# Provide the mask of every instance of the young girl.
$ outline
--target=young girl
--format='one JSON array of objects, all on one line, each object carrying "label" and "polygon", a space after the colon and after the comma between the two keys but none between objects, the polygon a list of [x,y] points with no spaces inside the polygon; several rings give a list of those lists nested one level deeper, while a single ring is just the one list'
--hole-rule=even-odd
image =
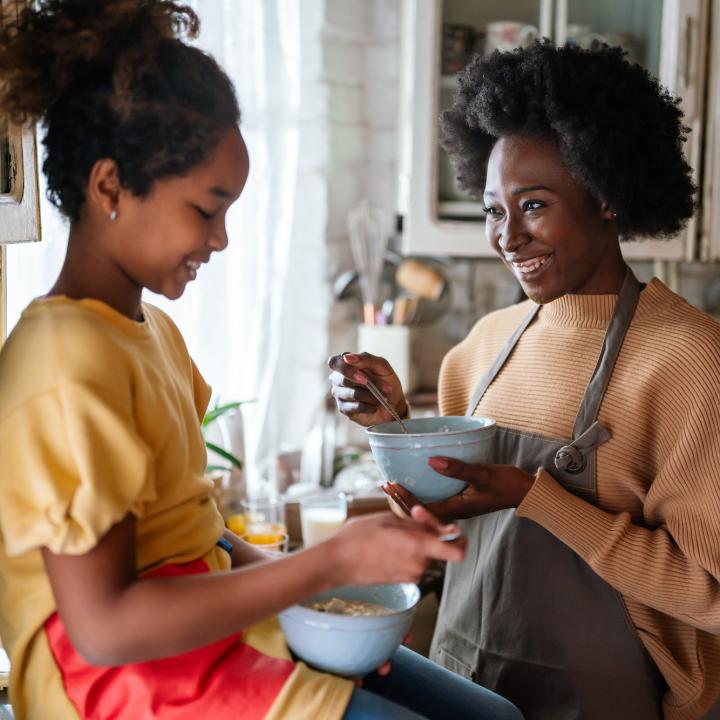
[{"label": "young girl", "polygon": [[12,657],[11,698],[18,720],[181,718],[301,718],[421,717],[414,712],[506,718],[519,717],[512,705],[403,649],[395,655],[390,676],[367,681],[386,698],[292,660],[273,615],[282,609],[336,585],[416,581],[430,559],[461,561],[464,545],[438,539],[448,528],[420,508],[410,522],[384,513],[349,522],[332,540],[274,562],[224,529],[203,474],[206,458],[199,423],[211,395],[169,317],[141,300],[143,287],[176,299],[213,253],[226,248],[225,213],[242,191],[248,174],[248,153],[237,126],[239,111],[230,81],[211,58],[177,39],[178,32],[197,33],[198,20],[189,8],[165,0],[42,0],[22,14],[18,31],[5,29],[0,40],[0,108],[17,121],[42,120],[46,128],[44,162],[50,197],[70,221],[67,255],[56,285],[27,308],[0,355],[0,634]]}]

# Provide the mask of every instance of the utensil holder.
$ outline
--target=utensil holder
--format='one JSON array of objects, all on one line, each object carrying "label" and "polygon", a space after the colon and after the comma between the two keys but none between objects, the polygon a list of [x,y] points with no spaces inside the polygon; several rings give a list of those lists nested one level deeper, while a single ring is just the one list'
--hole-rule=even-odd
[{"label": "utensil holder", "polygon": [[394,325],[364,325],[358,325],[358,351],[372,354],[386,359],[396,372],[406,394],[410,392],[415,388],[417,375],[412,361],[410,347],[410,328],[406,326]]}]

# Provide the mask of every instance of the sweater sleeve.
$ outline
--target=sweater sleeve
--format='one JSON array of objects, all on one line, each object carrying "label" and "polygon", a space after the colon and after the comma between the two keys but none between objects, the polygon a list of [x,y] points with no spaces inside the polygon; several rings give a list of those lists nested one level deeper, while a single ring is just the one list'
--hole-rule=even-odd
[{"label": "sweater sleeve", "polygon": [[517,514],[539,523],[577,553],[604,579],[624,596],[710,633],[720,633],[720,483],[717,478],[720,465],[720,376],[684,373],[673,391],[675,419],[671,426],[657,430],[662,459],[643,503],[643,517],[635,523],[628,512],[609,513],[565,490],[546,470],[539,469],[534,485],[517,510]]}]

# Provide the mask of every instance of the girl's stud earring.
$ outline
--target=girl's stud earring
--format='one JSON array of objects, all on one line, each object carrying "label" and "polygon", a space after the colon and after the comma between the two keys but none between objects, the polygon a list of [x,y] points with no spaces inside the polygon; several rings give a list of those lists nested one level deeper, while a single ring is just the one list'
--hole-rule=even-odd
[{"label": "girl's stud earring", "polygon": [[116,209],[112,209],[110,213],[109,214],[109,218],[111,222],[116,220],[118,214]]}]

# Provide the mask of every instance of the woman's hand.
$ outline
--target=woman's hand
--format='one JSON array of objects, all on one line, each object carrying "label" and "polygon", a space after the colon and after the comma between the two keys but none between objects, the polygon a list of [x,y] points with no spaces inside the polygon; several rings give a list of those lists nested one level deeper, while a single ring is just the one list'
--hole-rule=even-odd
[{"label": "woman's hand", "polygon": [[[430,458],[429,464],[437,473],[453,478],[465,481],[469,484],[462,492],[441,502],[428,503],[424,506],[439,518],[446,520],[463,519],[485,514],[499,510],[517,507],[522,501],[534,482],[535,477],[512,465],[468,464],[451,458],[438,456]],[[398,507],[406,515],[415,509],[421,503],[416,497],[398,484],[389,483],[382,487],[394,504],[396,514]]]},{"label": "woman's hand", "polygon": [[453,525],[444,525],[425,508],[419,505],[411,511],[411,519],[401,519],[388,512],[377,513],[352,519],[332,538],[325,542],[332,545],[336,564],[337,584],[351,584],[362,585],[419,581],[432,560],[459,561],[463,560],[466,544],[463,537],[451,543],[441,541],[440,536],[456,532],[458,528]]},{"label": "woman's hand", "polygon": [[403,419],[407,414],[408,408],[399,379],[393,369],[385,359],[366,353],[355,354],[346,353],[333,356],[328,360],[328,365],[333,371],[330,375],[331,391],[339,411],[364,427],[393,420],[389,413],[384,409],[364,386],[369,376]]}]

